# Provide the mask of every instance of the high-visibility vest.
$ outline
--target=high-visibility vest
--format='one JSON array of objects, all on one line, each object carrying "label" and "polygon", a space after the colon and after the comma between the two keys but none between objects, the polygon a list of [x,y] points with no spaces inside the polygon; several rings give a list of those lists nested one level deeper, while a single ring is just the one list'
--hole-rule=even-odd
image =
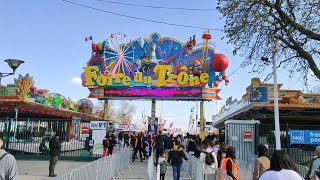
[{"label": "high-visibility vest", "polygon": [[[135,148],[137,148],[138,140],[139,138],[137,136],[135,143]],[[141,147],[142,149],[144,144],[142,143],[144,142],[142,137],[140,139],[141,143]]]},{"label": "high-visibility vest", "polygon": [[[221,161],[221,167],[220,167],[224,174],[227,174],[227,169],[226,165],[228,160],[230,160],[230,161],[232,164],[232,173],[234,177],[238,180],[239,180],[238,169],[233,159],[229,157],[227,158],[223,158]],[[220,180],[222,180],[227,179],[226,176],[220,175]]]}]

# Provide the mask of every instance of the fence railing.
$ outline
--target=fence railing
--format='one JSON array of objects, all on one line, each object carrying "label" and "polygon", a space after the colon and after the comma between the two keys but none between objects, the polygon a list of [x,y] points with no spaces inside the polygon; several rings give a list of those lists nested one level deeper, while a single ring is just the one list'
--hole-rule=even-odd
[{"label": "fence railing", "polygon": [[147,171],[147,180],[153,180],[153,178],[156,172],[156,167],[155,169],[154,162],[155,162],[154,159],[155,157],[153,152],[152,151],[151,155],[148,160]]},{"label": "fence railing", "polygon": [[90,136],[87,134],[81,134],[80,124],[83,126],[88,126],[88,122],[84,121],[79,122],[77,126],[73,127],[72,121],[69,119],[49,119],[37,118],[39,119],[31,118],[0,118],[0,132],[4,134],[4,143],[3,147],[9,152],[19,159],[25,158],[40,159],[47,159],[49,154],[49,141],[53,134],[57,134],[60,136],[61,146],[62,146],[61,153],[61,159],[79,159],[79,157],[86,159],[93,159],[95,160],[103,156],[100,155],[90,154],[89,139],[85,138]]},{"label": "fence railing", "polygon": [[85,165],[79,168],[73,170],[69,173],[57,178],[59,180],[108,180],[115,177],[118,174],[121,178],[122,176],[121,171],[125,176],[124,168],[127,167],[131,170],[130,159],[131,153],[130,149],[126,148],[119,152],[115,153],[109,156],[104,157]]},{"label": "fence railing", "polygon": [[[290,144],[290,131],[293,130],[320,130],[320,125],[312,125],[284,124],[280,124],[280,134],[281,148],[286,151],[289,155],[295,162],[296,163],[302,165],[306,165],[310,163],[310,162],[314,157],[314,151],[316,147],[316,145],[299,144]],[[256,134],[256,145],[261,144],[265,144],[268,148],[267,154],[270,158],[275,148],[275,138],[274,134],[275,130],[273,124],[257,124],[256,129],[257,133]]]},{"label": "fence railing", "polygon": [[238,160],[236,160],[236,162],[238,169],[239,175],[239,179],[252,179],[253,175],[254,165],[244,161]]},{"label": "fence railing", "polygon": [[304,166],[296,164],[298,172],[302,177],[306,177],[308,173],[309,169],[307,166]]},{"label": "fence railing", "polygon": [[186,153],[187,156],[190,161],[190,162],[183,161],[182,168],[186,171],[188,175],[191,180],[232,180],[232,178],[231,177],[227,175],[219,169],[214,169],[199,160],[199,159],[192,155],[190,155]]}]

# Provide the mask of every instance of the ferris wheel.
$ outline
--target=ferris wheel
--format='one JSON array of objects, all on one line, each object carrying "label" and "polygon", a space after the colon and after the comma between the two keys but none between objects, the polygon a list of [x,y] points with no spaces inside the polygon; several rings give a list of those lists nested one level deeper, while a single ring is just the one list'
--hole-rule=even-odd
[{"label": "ferris wheel", "polygon": [[104,59],[106,63],[106,71],[113,76],[118,73],[122,73],[125,75],[130,75],[134,76],[135,72],[133,71],[134,57],[134,50],[132,41],[128,39],[127,35],[119,32],[114,34],[109,33],[108,35],[107,44],[104,48]]}]

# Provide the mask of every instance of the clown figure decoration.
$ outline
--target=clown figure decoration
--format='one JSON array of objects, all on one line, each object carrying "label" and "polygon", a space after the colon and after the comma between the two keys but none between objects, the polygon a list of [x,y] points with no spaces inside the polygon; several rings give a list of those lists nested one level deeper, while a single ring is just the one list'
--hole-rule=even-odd
[{"label": "clown figure decoration", "polygon": [[195,76],[201,76],[199,75],[203,73],[202,69],[201,60],[201,59],[198,58],[196,59],[192,62],[191,66],[189,66],[188,74],[189,72],[189,74],[193,74]]}]

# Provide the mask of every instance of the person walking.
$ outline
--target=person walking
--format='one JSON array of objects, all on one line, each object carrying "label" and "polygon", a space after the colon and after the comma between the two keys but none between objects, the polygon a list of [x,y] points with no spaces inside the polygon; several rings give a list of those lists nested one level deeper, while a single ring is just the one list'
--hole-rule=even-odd
[{"label": "person walking", "polygon": [[15,157],[4,150],[2,149],[3,143],[3,135],[4,134],[0,133],[0,179],[3,180],[17,180],[18,173],[18,169]]},{"label": "person walking", "polygon": [[[215,170],[218,166],[218,163],[217,158],[215,153],[212,149],[209,143],[210,142],[204,142],[204,147],[201,153],[200,154],[200,161],[203,162],[203,167],[205,171],[205,177],[207,177],[209,179],[213,179],[214,173],[214,168]],[[208,166],[211,168],[206,168],[206,166]]]},{"label": "person walking", "polygon": [[127,132],[125,132],[124,135],[124,147],[129,148],[129,138],[130,138]]},{"label": "person walking", "polygon": [[119,148],[119,152],[123,152],[122,151],[124,147],[124,139],[123,132],[120,132],[118,136],[118,142]]},{"label": "person walking", "polygon": [[132,160],[133,163],[134,161],[137,153],[139,150],[140,159],[142,163],[143,161],[143,154],[142,156],[144,149],[144,141],[141,133],[139,133],[135,140],[134,153]]},{"label": "person walking", "polygon": [[143,142],[143,149],[144,147],[143,152],[143,160],[147,159],[149,154],[149,147],[147,134],[143,132],[142,135],[144,144]]},{"label": "person walking", "polygon": [[320,177],[318,177],[316,171],[319,169],[320,165],[320,145],[316,147],[315,152],[316,157],[311,161],[310,165],[309,170],[306,177],[305,178],[305,179],[310,180],[316,180],[314,179],[319,178],[320,180]]},{"label": "person walking", "polygon": [[110,144],[109,141],[109,137],[107,134],[103,140],[103,145],[104,149],[103,154],[104,158],[106,156],[108,156],[108,149]]},{"label": "person walking", "polygon": [[152,151],[152,147],[154,142],[153,137],[150,136],[152,135],[148,135],[148,139],[149,149],[149,157],[151,157]]},{"label": "person walking", "polygon": [[158,159],[160,155],[160,154],[164,152],[164,135],[163,137],[162,132],[163,131],[159,130],[159,134],[155,137],[155,142],[156,156],[156,160],[155,165],[159,164],[158,163]]},{"label": "person walking", "polygon": [[261,176],[263,172],[270,168],[270,161],[268,157],[266,156],[267,148],[265,145],[261,144],[260,143],[257,147],[258,157],[255,161],[254,165],[253,180],[258,180],[260,176]]},{"label": "person walking", "polygon": [[57,164],[58,158],[60,156],[61,152],[61,144],[59,140],[59,134],[55,134],[49,141],[49,149],[50,149],[49,153],[50,157],[49,172],[49,177],[55,177],[58,176],[54,173],[56,164]]},{"label": "person walking", "polygon": [[135,143],[136,137],[135,132],[133,132],[130,137],[130,144],[132,148],[132,156],[135,160],[136,158],[134,155]]},{"label": "person walking", "polygon": [[173,173],[173,179],[175,180],[179,180],[180,178],[180,174],[182,163],[182,159],[183,157],[186,161],[190,162],[186,156],[184,152],[182,146],[181,148],[180,142],[176,142],[176,143],[171,150],[169,154],[168,161],[169,165],[171,162]]},{"label": "person walking", "polygon": [[[235,162],[236,155],[235,157],[236,151],[234,147],[228,147],[226,150],[226,157],[222,159],[221,164],[221,168],[224,173],[225,174],[229,176],[234,180],[239,180],[238,169]],[[220,179],[224,179],[226,178],[222,178]]]},{"label": "person walking", "polygon": [[272,155],[270,163],[270,169],[266,171],[260,176],[259,180],[302,180],[305,178],[303,178],[297,173],[297,169],[294,162],[293,161],[285,151],[281,150],[275,150]]},{"label": "person walking", "polygon": [[218,167],[220,168],[221,167],[221,163],[222,159],[226,157],[226,153],[227,145],[223,142],[222,144],[221,142],[220,148],[219,148],[217,157],[218,163]]},{"label": "person walking", "polygon": [[111,155],[113,154],[113,149],[116,143],[115,135],[112,133],[110,137],[109,135],[109,141],[108,154]]},{"label": "person walking", "polygon": [[187,148],[187,152],[192,155],[194,155],[197,149],[197,146],[194,140],[194,137],[189,136],[189,142]]},{"label": "person walking", "polygon": [[158,162],[160,166],[160,180],[164,180],[165,178],[165,176],[168,164],[166,161],[166,156],[164,152],[160,154]]},{"label": "person walking", "polygon": [[211,144],[210,144],[212,148],[212,149],[215,153],[218,158],[218,151],[220,147],[220,142],[218,141],[211,141]]}]

